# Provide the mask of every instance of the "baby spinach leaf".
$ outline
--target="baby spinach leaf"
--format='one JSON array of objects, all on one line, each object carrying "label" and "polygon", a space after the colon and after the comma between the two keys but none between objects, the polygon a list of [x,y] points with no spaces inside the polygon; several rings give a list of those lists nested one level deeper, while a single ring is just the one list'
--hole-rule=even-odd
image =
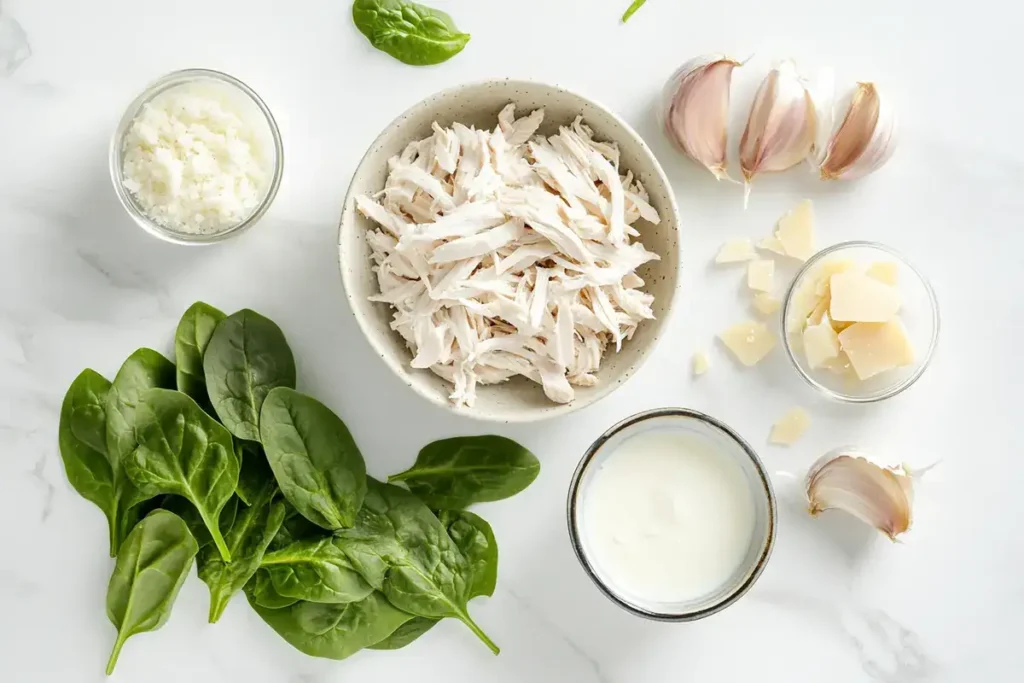
[{"label": "baby spinach leaf", "polygon": [[[159,508],[167,510],[179,516],[187,525],[200,550],[213,543],[213,539],[198,511],[192,503],[185,498],[177,495],[164,495],[159,500]],[[237,496],[230,499],[220,513],[218,525],[223,534],[233,526],[240,504]]]},{"label": "baby spinach leaf", "polygon": [[107,675],[112,674],[124,643],[132,635],[158,629],[166,622],[179,590],[189,571],[198,548],[185,523],[177,516],[167,510],[156,510],[142,520],[128,536],[118,557],[108,587],[106,604],[109,619],[119,631],[106,670]]},{"label": "baby spinach leaf", "polygon": [[464,622],[496,655],[499,650],[469,616],[467,605],[473,581],[470,564],[437,518],[420,500],[404,489],[368,479],[368,491],[354,527],[336,532],[337,543],[370,585],[381,591],[394,606],[416,616],[436,618],[452,617]]},{"label": "baby spinach leaf", "polygon": [[354,569],[344,553],[335,545],[329,536],[314,540],[299,541],[279,550],[268,553],[263,557],[261,568],[266,571],[276,594],[284,597],[323,603],[342,603],[359,601],[368,596],[373,590]]},{"label": "baby spinach leaf", "polygon": [[216,327],[226,316],[223,312],[203,302],[195,302],[183,315],[179,322],[175,335],[176,382],[178,390],[190,396],[205,410],[213,414],[212,408],[207,391],[203,366],[203,356]]},{"label": "baby spinach leaf", "polygon": [[374,47],[407,64],[414,65],[434,65],[446,61],[460,52],[470,40],[470,35],[459,30],[450,16],[446,13],[417,3],[404,0],[355,0],[352,9],[353,21],[358,29]]},{"label": "baby spinach leaf", "polygon": [[134,419],[139,446],[124,463],[129,476],[137,485],[185,497],[195,506],[223,559],[229,563],[232,557],[218,525],[221,511],[234,494],[239,474],[239,468],[230,433],[200,408],[193,399],[180,392],[163,389],[150,389],[143,393],[135,411]]},{"label": "baby spinach leaf", "polygon": [[368,648],[375,650],[396,650],[404,648],[426,633],[438,623],[438,619],[415,617],[397,628],[390,636]]},{"label": "baby spinach leaf", "polygon": [[270,502],[276,487],[268,493],[259,495],[250,506],[242,506],[233,523],[224,534],[232,559],[231,563],[225,563],[212,545],[202,549],[197,560],[199,578],[208,585],[211,596],[209,615],[209,622],[214,623],[219,619],[232,596],[244,587],[259,568],[267,547],[283,521],[285,510],[282,501]]},{"label": "baby spinach leaf", "polygon": [[273,486],[276,491],[276,482],[274,476],[262,447],[257,443],[235,439],[235,451],[240,463],[240,471],[236,494],[246,505],[251,505],[268,484]]},{"label": "baby spinach leaf", "polygon": [[259,417],[263,402],[269,392],[277,386],[295,387],[296,373],[294,358],[282,331],[275,323],[253,311],[244,309],[227,317],[217,325],[203,355],[203,367],[207,391],[216,414],[231,433],[242,439],[259,442]]},{"label": "baby spinach leaf", "polygon": [[278,594],[274,588],[268,573],[260,568],[246,585],[245,589],[247,596],[251,602],[269,609],[279,609],[298,603],[299,599],[285,597]]},{"label": "baby spinach leaf", "polygon": [[380,642],[413,617],[409,614],[393,606],[378,592],[373,592],[365,598],[357,602],[335,604],[325,604],[301,601],[280,609],[270,609],[258,604],[249,593],[250,604],[260,617],[287,642],[300,651],[308,655],[339,660],[344,659],[364,648]]},{"label": "baby spinach leaf", "polygon": [[488,522],[472,512],[464,511],[442,511],[438,518],[469,563],[472,577],[468,597],[492,596],[496,586],[498,566],[498,546],[491,527]]},{"label": "baby spinach leaf", "polygon": [[270,546],[269,550],[277,550],[287,546],[297,541],[321,538],[324,534],[324,528],[314,524],[301,515],[285,498],[283,502],[286,508],[285,520]]},{"label": "baby spinach leaf", "polygon": [[113,473],[115,501],[116,533],[114,553],[134,526],[146,513],[139,505],[161,493],[149,487],[140,487],[128,477],[124,465],[125,459],[133,453],[138,444],[135,433],[135,409],[142,393],[151,388],[173,388],[175,384],[175,370],[173,364],[157,352],[147,348],[140,348],[127,358],[115,376],[106,402],[106,433],[107,453]]},{"label": "baby spinach leaf", "polygon": [[93,370],[86,369],[73,381],[64,398],[61,409],[59,427],[59,449],[69,483],[82,496],[96,505],[104,512],[108,522],[110,553],[111,557],[116,555],[118,536],[117,511],[112,467],[106,455],[105,426],[105,411],[106,399],[111,383]]},{"label": "baby spinach leaf", "polygon": [[528,487],[538,476],[540,469],[539,461],[532,453],[514,441],[504,437],[491,435],[451,438],[430,443],[421,450],[413,467],[388,478],[389,483],[402,482],[421,500],[433,509],[462,509],[474,503],[497,501],[513,496]]},{"label": "baby spinach leaf", "polygon": [[260,421],[260,435],[268,460],[284,496],[308,520],[328,530],[352,526],[366,491],[365,462],[346,426],[331,410],[319,402],[292,389],[279,387],[269,393],[263,405]]}]

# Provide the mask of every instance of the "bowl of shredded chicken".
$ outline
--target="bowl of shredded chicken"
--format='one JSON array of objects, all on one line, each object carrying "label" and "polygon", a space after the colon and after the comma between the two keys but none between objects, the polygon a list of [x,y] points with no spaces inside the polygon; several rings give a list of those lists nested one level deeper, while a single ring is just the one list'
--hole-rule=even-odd
[{"label": "bowl of shredded chicken", "polygon": [[675,293],[678,267],[678,213],[670,186],[651,151],[628,125],[600,105],[558,87],[529,82],[502,80],[456,87],[434,95],[403,114],[373,143],[356,172],[346,199],[339,240],[342,277],[355,317],[372,345],[399,377],[427,399],[469,416],[499,421],[527,421],[563,414],[604,397],[635,372],[656,341]]}]

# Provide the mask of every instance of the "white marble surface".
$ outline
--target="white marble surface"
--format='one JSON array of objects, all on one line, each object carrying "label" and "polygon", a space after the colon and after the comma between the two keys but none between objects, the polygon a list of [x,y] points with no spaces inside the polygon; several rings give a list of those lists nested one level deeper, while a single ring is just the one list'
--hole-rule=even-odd
[{"label": "white marble surface", "polygon": [[[459,625],[447,624],[402,653],[363,653],[343,663],[314,660],[291,650],[236,599],[218,625],[206,625],[206,586],[191,577],[166,627],[128,642],[115,676],[117,681],[295,683],[374,680],[613,683],[691,681],[1002,683],[1022,680],[1024,624],[1024,463],[1019,446],[1024,232],[1024,155],[1014,131],[1024,112],[1018,74],[1020,8],[1004,2],[827,3],[814,0],[714,3],[651,0],[626,27],[616,21],[627,0],[440,1],[474,37],[463,55],[436,69],[410,69],[372,50],[348,23],[348,0],[175,0],[2,0],[0,22],[0,548],[0,679],[12,682],[99,681],[114,634],[102,607],[109,570],[103,516],[66,484],[56,446],[57,409],[68,382],[86,365],[111,376],[127,353],[143,344],[167,351],[177,317],[196,298],[228,310],[250,306],[278,320],[298,354],[301,385],[345,417],[376,475],[398,470],[434,437],[490,430],[433,408],[396,382],[361,337],[344,302],[335,260],[335,226],[347,181],[365,147],[393,116],[436,89],[468,80],[504,76],[544,79],[572,87],[614,107],[650,141],[674,183],[685,220],[683,294],[660,347],[637,376],[605,402],[564,419],[529,427],[495,427],[537,451],[545,466],[538,482],[519,498],[483,508],[502,542],[501,578],[494,598],[473,604],[478,620],[504,648],[495,659]],[[717,617],[689,625],[648,624],[619,611],[587,581],[569,549],[564,519],[564,493],[579,454],[605,427],[636,410],[665,405],[686,405],[718,415],[760,447],[782,501],[778,542],[768,570],[750,595]],[[884,405],[855,407],[826,403],[801,384],[778,351],[756,370],[739,370],[713,343],[714,332],[745,315],[737,275],[706,265],[724,236],[765,234],[775,217],[805,194],[816,199],[822,242],[878,238],[906,252],[931,276],[942,305],[943,329],[937,359],[917,387]],[[736,187],[715,184],[675,156],[655,129],[650,104],[663,79],[683,58],[712,49],[757,54],[760,64],[737,82],[748,91],[769,56],[791,56],[833,65],[847,78],[879,78],[902,105],[906,130],[903,146],[883,173],[856,185],[820,186],[797,174],[762,182],[745,213]],[[222,69],[247,81],[266,98],[282,124],[288,160],[283,188],[265,224],[220,248],[191,249],[162,244],[133,227],[114,199],[106,167],[107,140],[128,101],[153,77],[190,65]],[[824,450],[849,442],[874,444],[912,462],[943,461],[921,485],[916,530],[901,546],[884,542],[844,519],[804,517],[792,478]],[[815,418],[811,433],[792,450],[765,446],[769,425],[793,404],[805,405]],[[688,378],[688,357],[696,348],[712,348],[714,368],[698,382]],[[531,36],[528,50],[508,42],[515,35]]]}]

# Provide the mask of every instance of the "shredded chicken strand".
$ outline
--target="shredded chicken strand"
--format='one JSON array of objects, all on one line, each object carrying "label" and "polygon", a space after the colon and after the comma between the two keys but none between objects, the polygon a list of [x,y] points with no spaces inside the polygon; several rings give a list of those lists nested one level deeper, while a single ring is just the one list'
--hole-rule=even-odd
[{"label": "shredded chicken strand", "polygon": [[355,197],[355,208],[377,226],[366,235],[380,292],[370,300],[388,304],[394,311],[391,327],[405,340],[412,353],[411,367],[429,369],[453,385],[450,400],[457,405],[473,406],[478,385],[498,384],[520,375],[540,384],[549,400],[563,404],[574,400],[574,387],[595,387],[603,355],[612,345],[617,352],[643,320],[653,319],[653,296],[642,290],[644,283],[635,270],[660,257],[642,247],[634,223],[642,220],[655,225],[661,221],[645,189],[630,171],[621,176],[617,145],[596,140],[580,116],[547,138],[536,134],[545,119],[543,108],[517,119],[513,103],[501,110],[492,132],[455,123],[447,129],[434,122],[431,137],[411,143],[388,162],[389,174],[381,192]]}]

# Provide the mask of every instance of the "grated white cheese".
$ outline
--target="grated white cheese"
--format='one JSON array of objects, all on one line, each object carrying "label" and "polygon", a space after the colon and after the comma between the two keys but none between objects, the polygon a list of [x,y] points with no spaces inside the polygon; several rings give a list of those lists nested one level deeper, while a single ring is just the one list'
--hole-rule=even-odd
[{"label": "grated white cheese", "polygon": [[270,133],[250,124],[242,109],[242,105],[220,86],[209,83],[179,85],[162,93],[143,105],[126,134],[123,143],[123,184],[146,215],[159,224],[173,231],[189,234],[214,234],[238,225],[254,212],[266,195],[272,174],[272,159],[267,158],[264,142]]}]

